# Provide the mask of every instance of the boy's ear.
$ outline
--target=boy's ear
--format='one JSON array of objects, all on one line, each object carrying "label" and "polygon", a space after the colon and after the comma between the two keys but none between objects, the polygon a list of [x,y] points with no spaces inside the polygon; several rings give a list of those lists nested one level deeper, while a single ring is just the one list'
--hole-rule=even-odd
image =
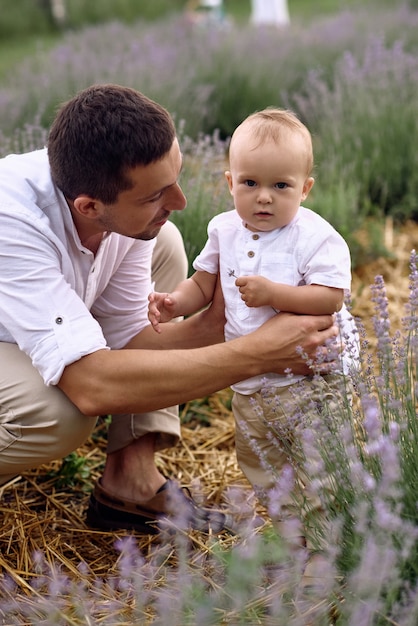
[{"label": "boy's ear", "polygon": [[225,177],[227,181],[230,193],[232,194],[233,186],[232,176],[230,171],[225,171]]},{"label": "boy's ear", "polygon": [[302,195],[301,200],[304,201],[308,196],[314,184],[315,180],[313,177],[308,177],[305,181],[302,192]]}]

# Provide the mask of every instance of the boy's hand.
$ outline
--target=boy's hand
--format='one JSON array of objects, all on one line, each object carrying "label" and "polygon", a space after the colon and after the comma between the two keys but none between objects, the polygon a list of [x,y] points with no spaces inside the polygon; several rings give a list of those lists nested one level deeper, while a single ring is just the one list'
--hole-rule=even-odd
[{"label": "boy's hand", "polygon": [[171,321],[176,316],[175,312],[176,302],[169,293],[165,293],[151,292],[148,297],[149,304],[148,313],[148,318],[152,326],[156,332],[161,333],[161,330],[159,324]]},{"label": "boy's hand", "polygon": [[258,307],[272,304],[271,303],[270,287],[271,281],[261,276],[243,276],[236,279],[235,283],[241,293],[241,297],[247,306],[252,307]]}]

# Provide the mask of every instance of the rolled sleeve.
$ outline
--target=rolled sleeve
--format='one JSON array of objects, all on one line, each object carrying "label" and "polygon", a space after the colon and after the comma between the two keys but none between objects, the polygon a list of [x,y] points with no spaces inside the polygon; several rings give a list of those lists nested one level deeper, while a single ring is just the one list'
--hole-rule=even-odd
[{"label": "rolled sleeve", "polygon": [[53,316],[51,323],[52,332],[46,335],[42,341],[37,343],[30,355],[33,363],[40,373],[46,385],[56,385],[59,381],[66,366],[77,361],[87,355],[101,349],[109,349],[103,336],[102,330],[99,325],[86,310],[81,310],[78,316],[73,308],[71,316],[61,308]]},{"label": "rolled sleeve", "polygon": [[22,155],[13,155],[0,161],[0,342],[16,343],[30,358],[47,385],[54,385],[58,383],[66,366],[97,350],[122,348],[148,324],[148,296],[151,289],[151,263],[154,241],[137,240],[114,233],[105,234],[95,255],[83,245],[74,224],[70,209],[63,195],[55,186],[51,179],[46,149]]},{"label": "rolled sleeve", "polygon": [[0,247],[2,251],[0,258],[0,341],[15,342],[21,350],[28,354],[47,385],[57,384],[65,367],[87,354],[106,347],[106,341],[100,328],[75,289],[76,281],[74,269],[69,262],[65,246],[49,232],[46,220],[32,217],[19,207],[14,207],[12,212],[3,211],[0,232]]},{"label": "rolled sleeve", "polygon": [[6,253],[4,262],[0,258],[0,316],[1,322],[0,339],[17,343],[20,349],[29,355],[34,365],[40,373],[46,384],[57,384],[65,367],[87,354],[106,347],[106,342],[101,329],[69,282],[71,277],[63,275],[60,257],[54,245],[38,232],[37,238],[32,238],[29,244],[25,236],[32,227],[21,220],[19,229],[20,239],[12,239],[10,230],[7,242],[3,239],[5,232],[0,235],[2,248]]}]

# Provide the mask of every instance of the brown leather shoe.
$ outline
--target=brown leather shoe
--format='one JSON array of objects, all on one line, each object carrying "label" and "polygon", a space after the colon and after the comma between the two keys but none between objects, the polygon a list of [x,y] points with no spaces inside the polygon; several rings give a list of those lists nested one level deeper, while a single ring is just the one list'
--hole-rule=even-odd
[{"label": "brown leather shoe", "polygon": [[94,489],[90,497],[86,518],[87,525],[96,529],[111,531],[122,529],[132,530],[144,534],[158,534],[165,527],[175,528],[183,530],[198,530],[204,532],[218,533],[226,529],[227,521],[227,516],[219,510],[202,507],[197,504],[186,487],[178,487],[172,480],[168,479],[151,499],[142,503],[120,498],[115,493],[110,493],[103,488],[100,481],[96,482]]}]

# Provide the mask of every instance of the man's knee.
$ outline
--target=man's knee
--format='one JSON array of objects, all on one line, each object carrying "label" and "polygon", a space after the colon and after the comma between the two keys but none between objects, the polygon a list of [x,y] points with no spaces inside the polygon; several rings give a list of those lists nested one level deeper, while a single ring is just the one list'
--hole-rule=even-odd
[{"label": "man's knee", "polygon": [[22,472],[54,459],[61,458],[78,447],[87,439],[94,427],[97,418],[84,416],[58,387],[47,387],[27,356],[16,345],[0,343],[0,475]]}]

